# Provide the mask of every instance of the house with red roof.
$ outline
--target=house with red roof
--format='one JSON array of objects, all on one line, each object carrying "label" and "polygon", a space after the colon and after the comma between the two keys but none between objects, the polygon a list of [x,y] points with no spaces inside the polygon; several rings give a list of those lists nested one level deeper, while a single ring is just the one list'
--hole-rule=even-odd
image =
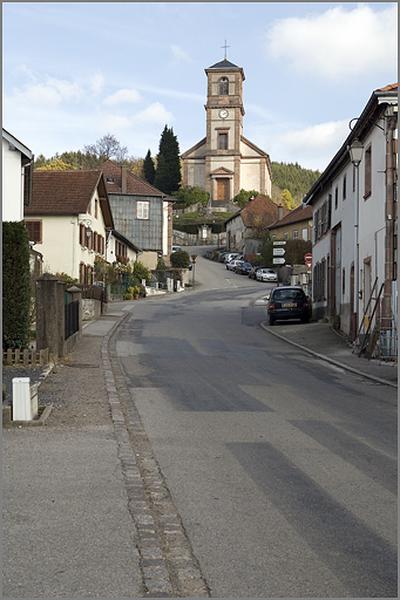
[{"label": "house with red roof", "polygon": [[145,266],[155,270],[159,256],[169,256],[172,249],[172,237],[173,233],[172,212],[173,203],[171,198],[147,182],[136,176],[125,167],[119,165],[108,159],[101,167],[104,175],[106,188],[108,193],[111,208],[116,229],[129,241],[141,248],[142,253],[140,259]]},{"label": "house with red roof", "polygon": [[34,243],[34,248],[43,255],[43,272],[64,273],[86,285],[94,282],[94,263],[97,256],[106,259],[106,245],[107,231],[115,228],[104,177],[100,170],[70,170],[68,171],[33,171],[31,204],[25,208],[25,219],[30,241]]},{"label": "house with red roof", "polygon": [[242,252],[246,257],[254,255],[259,251],[262,241],[262,237],[268,229],[271,224],[274,223],[288,212],[286,208],[275,203],[267,196],[260,194],[250,200],[247,205],[236,213],[225,222],[226,229],[227,249]]},{"label": "house with red roof", "polygon": [[268,227],[272,240],[293,240],[300,239],[306,241],[310,241],[312,238],[312,208],[302,204]]}]

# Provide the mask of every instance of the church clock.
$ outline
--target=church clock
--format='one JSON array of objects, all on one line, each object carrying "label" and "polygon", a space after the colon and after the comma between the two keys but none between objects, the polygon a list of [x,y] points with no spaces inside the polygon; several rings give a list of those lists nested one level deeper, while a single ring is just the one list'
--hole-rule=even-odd
[{"label": "church clock", "polygon": [[229,116],[229,114],[228,110],[224,109],[223,109],[219,111],[219,114],[220,118],[225,119]]}]

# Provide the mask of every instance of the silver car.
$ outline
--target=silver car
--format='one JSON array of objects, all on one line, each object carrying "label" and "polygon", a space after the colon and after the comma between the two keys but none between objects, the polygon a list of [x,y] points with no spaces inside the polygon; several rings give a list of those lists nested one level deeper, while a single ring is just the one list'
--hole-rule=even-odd
[{"label": "silver car", "polygon": [[258,281],[267,282],[277,282],[278,280],[276,272],[271,269],[263,268],[256,271],[256,278]]}]

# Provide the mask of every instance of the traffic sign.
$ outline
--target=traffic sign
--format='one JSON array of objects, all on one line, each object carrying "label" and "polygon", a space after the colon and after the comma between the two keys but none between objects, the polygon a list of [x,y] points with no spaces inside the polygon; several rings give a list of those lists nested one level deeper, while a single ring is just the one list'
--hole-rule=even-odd
[{"label": "traffic sign", "polygon": [[273,245],[276,246],[282,246],[286,245],[286,241],[273,241]]},{"label": "traffic sign", "polygon": [[273,249],[273,256],[283,256],[285,253],[285,248],[281,247],[276,247],[274,248]]},{"label": "traffic sign", "polygon": [[305,265],[309,268],[311,268],[312,264],[312,254],[310,253],[306,253],[304,256],[304,261]]},{"label": "traffic sign", "polygon": [[285,263],[285,258],[279,257],[274,257],[273,260],[273,264],[276,265],[284,265]]}]

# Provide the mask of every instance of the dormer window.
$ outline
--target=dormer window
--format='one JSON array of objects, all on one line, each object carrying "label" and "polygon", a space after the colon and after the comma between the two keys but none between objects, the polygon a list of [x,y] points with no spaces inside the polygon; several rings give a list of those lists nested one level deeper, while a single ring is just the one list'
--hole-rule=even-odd
[{"label": "dormer window", "polygon": [[229,93],[229,81],[227,77],[222,77],[219,81],[219,95],[228,95]]}]

